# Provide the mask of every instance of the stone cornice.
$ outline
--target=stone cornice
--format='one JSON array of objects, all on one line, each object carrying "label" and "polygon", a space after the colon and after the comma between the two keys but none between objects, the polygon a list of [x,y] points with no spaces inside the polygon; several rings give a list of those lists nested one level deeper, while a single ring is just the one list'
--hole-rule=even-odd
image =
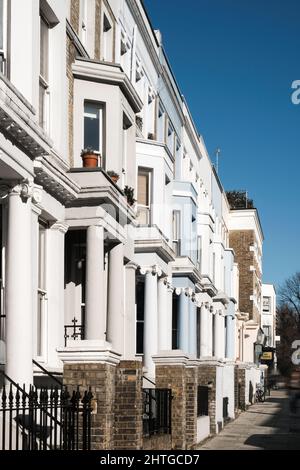
[{"label": "stone cornice", "polygon": [[0,130],[10,141],[33,159],[42,155],[49,154],[53,145],[52,141],[41,128],[36,121],[35,110],[25,102],[25,98],[21,99],[20,95],[10,83],[9,81],[3,79],[3,75],[0,73]]},{"label": "stone cornice", "polygon": [[172,275],[176,277],[179,277],[186,276],[194,282],[201,286],[202,285],[201,280],[201,276],[198,270],[194,264],[189,257],[178,257],[171,263],[172,269]]},{"label": "stone cornice", "polygon": [[157,354],[152,356],[153,362],[157,365],[178,366],[186,366],[190,358],[189,357],[186,353],[180,350],[173,350],[169,351],[161,351]]},{"label": "stone cornice", "polygon": [[47,156],[39,157],[34,161],[35,180],[57,199],[62,202],[65,203],[77,197],[81,187],[75,183],[66,172],[68,165],[60,159],[52,155]]},{"label": "stone cornice", "polygon": [[168,244],[167,244],[165,240],[161,239],[144,239],[135,239],[134,245],[135,247],[135,253],[156,253],[163,261],[167,262],[171,262],[175,259],[172,251]]},{"label": "stone cornice", "polygon": [[217,293],[217,289],[216,288],[212,282],[210,278],[207,274],[202,274],[201,284],[203,288],[204,291],[207,292],[210,297],[214,297]]},{"label": "stone cornice", "polygon": [[79,340],[77,341],[72,341],[72,346],[68,346],[60,349],[57,349],[58,355],[62,362],[67,363],[105,363],[114,366],[118,365],[121,359],[121,355],[118,353],[112,350],[110,343],[102,341],[92,340]]},{"label": "stone cornice", "polygon": [[138,94],[127,76],[123,71],[120,65],[84,59],[80,58],[75,61],[72,66],[73,75],[76,78],[102,83],[113,84],[111,85],[119,86],[135,113],[140,112],[143,106],[143,104]]}]

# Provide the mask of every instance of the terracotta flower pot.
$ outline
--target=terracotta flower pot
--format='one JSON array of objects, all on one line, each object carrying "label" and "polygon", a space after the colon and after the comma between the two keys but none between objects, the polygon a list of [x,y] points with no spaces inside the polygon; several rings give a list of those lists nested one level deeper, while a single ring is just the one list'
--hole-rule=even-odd
[{"label": "terracotta flower pot", "polygon": [[98,167],[98,155],[97,155],[93,153],[87,153],[82,155],[83,167],[88,168],[93,168]]},{"label": "terracotta flower pot", "polygon": [[119,179],[119,176],[110,176],[110,177],[114,183],[117,183]]}]

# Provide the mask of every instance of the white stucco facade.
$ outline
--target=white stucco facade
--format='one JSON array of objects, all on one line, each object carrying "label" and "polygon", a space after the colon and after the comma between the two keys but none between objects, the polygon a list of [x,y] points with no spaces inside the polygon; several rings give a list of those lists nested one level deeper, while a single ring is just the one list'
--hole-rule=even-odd
[{"label": "white stucco facade", "polygon": [[[145,378],[155,381],[155,364],[152,358],[161,351],[179,350],[200,366],[210,361],[216,365],[216,428],[224,425],[224,399],[228,399],[228,418],[234,418],[235,361],[253,362],[253,344],[256,340],[257,325],[248,322],[247,312],[240,312],[240,267],[229,239],[229,231],[255,230],[258,242],[253,248],[261,271],[262,232],[254,211],[232,211],[221,182],[170,69],[158,31],[153,31],[140,0],[102,0],[100,30],[95,28],[95,1],[89,0],[84,29],[75,20],[76,12],[70,10],[72,2],[61,0],[25,1],[11,0],[10,16],[2,20],[10,25],[5,74],[0,73],[0,100],[1,320],[1,361],[8,375],[16,382],[31,384],[42,371],[32,364],[33,359],[54,374],[62,373],[63,358],[78,354],[79,349],[87,355],[91,344],[105,355],[115,354],[121,359],[142,359]],[[97,142],[98,167],[83,168],[81,153],[89,139]],[[208,433],[207,417],[201,417],[198,428],[199,439]],[[274,328],[274,292],[264,285],[263,296],[272,298],[273,332]],[[126,200],[126,186],[132,188],[134,200]],[[109,175],[111,170],[120,177],[115,183]],[[26,35],[21,34],[24,20],[28,26]]]}]

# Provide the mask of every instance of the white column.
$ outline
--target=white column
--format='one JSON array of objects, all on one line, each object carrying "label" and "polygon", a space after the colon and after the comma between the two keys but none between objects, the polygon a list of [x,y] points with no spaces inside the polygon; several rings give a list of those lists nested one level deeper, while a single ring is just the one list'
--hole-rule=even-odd
[{"label": "white column", "polygon": [[47,247],[46,261],[47,271],[46,277],[47,281],[47,307],[48,312],[47,345],[48,356],[47,360],[48,364],[54,367],[57,367],[62,364],[58,357],[56,349],[64,346],[64,326],[65,322],[64,313],[64,258],[65,236],[68,226],[61,222],[55,222],[47,232],[47,239],[46,243]]},{"label": "white column", "polygon": [[164,351],[173,349],[172,348],[172,289],[169,283],[166,278],[161,278],[158,283],[158,351]]},{"label": "white column", "polygon": [[7,350],[6,371],[7,375],[17,383],[29,385],[33,383],[33,369],[32,365],[33,351],[33,334],[32,293],[32,245],[31,247],[32,220],[31,187],[27,184],[21,184],[12,189],[8,196],[8,229],[6,267],[6,284],[5,307],[7,324],[6,333],[6,352]]},{"label": "white column", "polygon": [[207,354],[210,358],[212,356],[213,350],[213,315],[210,305],[207,310],[207,331],[208,331],[207,335],[207,339],[208,343],[207,346]]},{"label": "white column", "polygon": [[189,352],[189,299],[183,289],[179,296],[179,319],[178,317],[179,323],[179,349],[187,353]]},{"label": "white column", "polygon": [[125,306],[124,345],[124,358],[130,360],[135,359],[136,349],[136,295],[135,291],[136,285],[136,270],[138,265],[130,261],[125,268]]},{"label": "white column", "polygon": [[124,293],[124,245],[121,243],[111,249],[109,253],[108,270],[108,305],[107,328],[107,341],[111,343],[114,351],[119,352],[123,357],[124,353],[124,336],[125,316]]},{"label": "white column", "polygon": [[234,318],[230,313],[226,318],[227,323],[226,328],[226,358],[235,360],[235,346],[234,344],[235,340],[235,334],[234,336],[235,325]]},{"label": "white column", "polygon": [[197,356],[197,313],[196,304],[190,297],[189,302],[189,352],[191,356],[196,358]]},{"label": "white column", "polygon": [[92,339],[105,340],[106,320],[104,289],[104,231],[103,227],[97,226],[90,226],[87,230],[87,245],[86,268],[86,320],[85,338],[89,340]]},{"label": "white column", "polygon": [[214,332],[214,342],[215,340],[214,349],[214,356],[218,358],[222,358],[222,349],[221,326],[222,328],[221,321],[221,316],[218,310],[215,313],[215,321],[214,325],[215,329]]},{"label": "white column", "polygon": [[210,335],[209,326],[209,313],[210,313],[204,303],[202,303],[200,309],[200,357],[205,357],[209,355],[209,339]]},{"label": "white column", "polygon": [[218,358],[224,358],[225,352],[225,320],[222,309],[220,308],[216,310],[215,317],[215,332],[214,336],[215,340],[215,348],[214,355]]},{"label": "white column", "polygon": [[225,319],[224,312],[222,309],[219,320],[220,324],[220,358],[224,358],[225,356],[225,340],[226,336],[225,325]]},{"label": "white column", "polygon": [[141,273],[145,275],[145,283],[144,306],[144,364],[147,369],[147,373],[149,377],[155,377],[155,368],[152,356],[157,353],[158,345],[158,311],[157,294],[158,292],[157,271],[151,268],[145,270],[141,269]]}]

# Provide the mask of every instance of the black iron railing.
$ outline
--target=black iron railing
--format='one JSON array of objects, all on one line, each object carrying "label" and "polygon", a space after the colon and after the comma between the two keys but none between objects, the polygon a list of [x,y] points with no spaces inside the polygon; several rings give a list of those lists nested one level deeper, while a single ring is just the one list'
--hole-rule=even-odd
[{"label": "black iron railing", "polygon": [[78,320],[74,317],[72,320],[72,324],[64,326],[64,334],[65,346],[67,346],[67,341],[70,337],[74,340],[80,339],[83,340],[84,338],[84,325],[82,324],[77,324]]},{"label": "black iron railing", "polygon": [[197,393],[197,416],[208,416],[208,392],[209,390],[207,386],[198,386]]},{"label": "black iron railing", "polygon": [[79,389],[70,394],[67,388],[61,390],[57,387],[49,389],[37,389],[31,386],[28,391],[11,380],[9,385],[4,386],[0,395],[0,450],[89,450],[91,445],[91,431],[92,395],[90,390],[80,394]]},{"label": "black iron railing", "polygon": [[143,436],[150,436],[156,434],[171,434],[171,400],[172,398],[170,389],[144,388],[143,391]]},{"label": "black iron railing", "polygon": [[32,362],[34,365],[38,367],[41,371],[55,382],[56,382],[57,386],[58,386],[61,388],[63,386],[63,382],[60,380],[54,375],[46,369],[39,363],[33,359]]}]

